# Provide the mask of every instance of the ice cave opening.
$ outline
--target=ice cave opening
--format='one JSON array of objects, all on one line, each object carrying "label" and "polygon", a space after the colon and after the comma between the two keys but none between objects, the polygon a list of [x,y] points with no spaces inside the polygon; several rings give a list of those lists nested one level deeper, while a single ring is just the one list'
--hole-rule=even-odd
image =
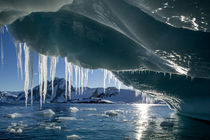
[{"label": "ice cave opening", "polygon": [[[66,99],[71,98],[71,82],[75,83],[78,94],[82,94],[88,82],[88,74],[91,69],[104,68],[104,88],[107,81],[114,80],[119,91],[122,83],[144,93],[146,93],[164,100],[171,108],[179,113],[189,116],[201,119],[209,120],[210,116],[210,109],[205,107],[209,105],[210,97],[210,79],[210,68],[209,64],[210,58],[209,54],[210,36],[208,22],[209,24],[209,10],[207,4],[203,2],[190,8],[186,8],[177,13],[176,9],[183,9],[182,5],[190,6],[188,2],[173,1],[172,3],[162,3],[158,1],[155,3],[150,2],[146,3],[142,1],[137,4],[133,1],[127,0],[122,1],[118,0],[91,0],[63,0],[59,2],[55,1],[48,5],[49,1],[38,3],[27,2],[23,0],[15,6],[9,2],[0,2],[0,6],[1,60],[3,65],[4,59],[4,45],[3,40],[4,32],[9,32],[14,39],[17,55],[17,68],[22,78],[24,74],[25,84],[24,85],[25,97],[25,103],[27,106],[29,87],[33,92],[33,55],[33,51],[37,52],[39,61],[38,66],[39,71],[40,97],[40,107],[45,101],[47,89],[48,59],[50,60],[50,75],[53,83],[56,72],[57,57],[59,56],[65,59],[65,95]],[[25,58],[24,67],[22,60],[23,53]],[[54,94],[54,88],[52,85],[52,95]],[[199,11],[194,9],[199,7]]]}]

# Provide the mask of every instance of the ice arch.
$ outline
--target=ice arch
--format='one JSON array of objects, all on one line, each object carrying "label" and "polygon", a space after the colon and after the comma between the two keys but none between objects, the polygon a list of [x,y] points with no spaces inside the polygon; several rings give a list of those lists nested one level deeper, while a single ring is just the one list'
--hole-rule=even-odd
[{"label": "ice arch", "polygon": [[[16,40],[27,43],[30,48],[42,54],[53,56],[58,56],[67,57],[68,61],[74,64],[87,68],[104,68],[112,71],[123,82],[136,88],[160,97],[166,101],[172,108],[182,113],[204,119],[208,119],[210,114],[210,110],[203,108],[209,105],[209,92],[210,58],[209,54],[210,36],[208,25],[209,21],[209,11],[206,7],[210,3],[200,2],[195,0],[182,2],[178,1],[172,1],[177,8],[170,7],[171,3],[167,0],[159,9],[153,9],[158,5],[160,1],[146,3],[140,0],[136,4],[129,0],[75,0],[72,4],[63,6],[58,12],[40,12],[32,13],[18,20],[7,26],[10,32]],[[195,8],[185,10],[180,12],[177,11],[184,3],[190,7],[191,2],[195,3]],[[198,17],[201,13],[205,14],[203,21]],[[161,9],[168,9],[172,15],[167,15],[167,12]],[[195,12],[195,9],[201,10],[201,12]],[[186,16],[188,12],[193,16]],[[203,110],[198,110],[201,106]]]}]

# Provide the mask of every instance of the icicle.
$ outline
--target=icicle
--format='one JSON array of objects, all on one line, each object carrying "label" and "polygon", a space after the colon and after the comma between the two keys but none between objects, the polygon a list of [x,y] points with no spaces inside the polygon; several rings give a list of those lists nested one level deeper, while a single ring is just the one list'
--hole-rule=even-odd
[{"label": "icicle", "polygon": [[31,93],[31,106],[33,103],[33,50],[30,54],[30,79]]},{"label": "icicle", "polygon": [[24,42],[24,46],[25,58],[25,82],[24,86],[25,96],[25,104],[27,107],[28,95],[29,81],[29,49]]},{"label": "icicle", "polygon": [[68,87],[67,83],[68,71],[68,64],[67,57],[65,57],[65,97],[67,101],[67,85]]},{"label": "icicle", "polygon": [[46,96],[47,92],[47,78],[48,72],[47,68],[48,70],[47,63],[48,57],[44,55],[43,56],[43,61],[42,59],[43,63],[43,74],[44,84],[43,95],[44,99],[43,102],[45,103]]},{"label": "icicle", "polygon": [[88,74],[89,70],[87,69],[85,69],[85,76],[84,85],[85,89],[86,89],[88,82]]},{"label": "icicle", "polygon": [[54,82],[56,70],[57,61],[57,57],[50,57],[50,72],[52,83],[51,82],[52,90],[51,97],[53,95],[54,91]]},{"label": "icicle", "polygon": [[81,76],[81,71],[80,67],[78,67],[78,71],[79,75],[78,73],[79,77],[79,96],[80,94],[80,90],[81,82],[81,78],[80,74]]},{"label": "icicle", "polygon": [[86,88],[88,83],[89,77],[89,70],[87,68],[86,73],[87,71],[87,77],[86,86]]},{"label": "icicle", "polygon": [[68,90],[69,94],[68,95],[69,99],[71,99],[71,85],[72,71],[72,67],[71,63],[68,63],[68,73],[69,79],[68,77],[69,81],[68,86]]},{"label": "icicle", "polygon": [[106,86],[106,81],[107,75],[107,71],[108,70],[104,69],[104,92],[105,94]]},{"label": "icicle", "polygon": [[22,80],[23,76],[22,72],[23,74],[22,69],[22,43],[19,43],[18,48],[18,68],[20,69],[21,77]]},{"label": "icicle", "polygon": [[112,72],[108,71],[107,72],[107,76],[109,84],[110,84],[111,80],[114,78]]},{"label": "icicle", "polygon": [[4,27],[2,27],[4,26],[0,27],[1,41],[1,62],[3,66],[4,62],[4,53],[3,46],[4,48],[3,43],[3,39],[4,31]]},{"label": "icicle", "polygon": [[83,68],[81,68],[81,93],[83,94],[84,81],[84,77]]},{"label": "icicle", "polygon": [[120,93],[121,87],[121,82],[118,80],[117,84],[118,82],[118,89]]},{"label": "icicle", "polygon": [[79,67],[75,66],[75,91],[77,95],[77,90],[78,86],[77,88],[78,83],[77,85],[78,72],[78,68]]},{"label": "icicle", "polygon": [[43,55],[39,54],[39,61],[38,65],[39,73],[39,86],[40,84],[39,88],[40,92],[39,90],[40,96],[40,108],[42,108],[42,95],[43,81],[43,61],[42,56]]}]

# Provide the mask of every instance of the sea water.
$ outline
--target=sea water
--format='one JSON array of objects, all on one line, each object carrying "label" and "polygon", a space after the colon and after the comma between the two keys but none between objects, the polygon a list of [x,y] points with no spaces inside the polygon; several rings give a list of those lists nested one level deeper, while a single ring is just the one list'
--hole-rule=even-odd
[{"label": "sea water", "polygon": [[161,140],[164,139],[210,139],[210,124],[207,122],[196,120],[178,115],[172,111],[165,105],[139,104],[44,104],[41,110],[39,104],[35,104],[32,106],[28,105],[27,109],[24,105],[0,105],[0,139],[57,139],[74,139],[95,140],[99,139],[108,140],[117,140],[154,139]]}]

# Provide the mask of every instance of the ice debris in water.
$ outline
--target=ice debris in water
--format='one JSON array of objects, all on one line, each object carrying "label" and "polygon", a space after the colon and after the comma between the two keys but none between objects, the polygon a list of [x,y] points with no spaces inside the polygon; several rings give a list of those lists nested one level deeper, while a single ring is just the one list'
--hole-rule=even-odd
[{"label": "ice debris in water", "polygon": [[75,107],[71,107],[68,109],[72,112],[76,112],[80,110],[79,109]]},{"label": "ice debris in water", "polygon": [[42,117],[51,117],[55,115],[55,112],[54,111],[50,109],[45,109],[47,110],[38,111],[33,113],[33,115],[34,115]]},{"label": "ice debris in water", "polygon": [[96,111],[96,108],[82,108],[84,109],[79,109],[82,111]]},{"label": "ice debris in water", "polygon": [[78,120],[74,117],[58,117],[57,119],[62,121],[69,120]]},{"label": "ice debris in water", "polygon": [[27,126],[28,125],[24,125],[23,122],[19,121],[19,123],[11,123],[11,126],[8,126],[7,131],[10,133],[19,134],[23,132],[23,128]]},{"label": "ice debris in water", "polygon": [[72,135],[67,136],[67,139],[80,139],[81,137],[77,135],[74,134]]},{"label": "ice debris in water", "polygon": [[105,114],[111,117],[118,116],[116,115],[121,114],[125,113],[121,110],[107,110],[109,111],[105,111]]},{"label": "ice debris in water", "polygon": [[13,119],[18,117],[22,117],[22,114],[18,113],[14,113],[6,115],[6,117],[11,118]]}]

